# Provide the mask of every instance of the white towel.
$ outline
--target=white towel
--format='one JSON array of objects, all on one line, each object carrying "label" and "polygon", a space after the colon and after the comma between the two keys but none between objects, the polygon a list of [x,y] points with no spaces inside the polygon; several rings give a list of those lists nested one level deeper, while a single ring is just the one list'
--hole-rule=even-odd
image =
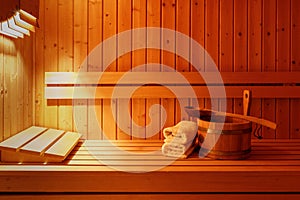
[{"label": "white towel", "polygon": [[165,142],[162,147],[162,154],[166,156],[173,157],[182,158],[186,158],[194,149],[197,145],[196,144],[196,138],[195,140],[198,131],[198,127],[196,123],[195,122],[187,121],[181,121],[176,125],[172,127],[164,128],[163,133],[165,138],[164,142]]},{"label": "white towel", "polygon": [[196,135],[198,130],[198,126],[195,122],[189,121],[181,121],[176,125],[172,127],[165,128],[163,131],[164,136],[165,138],[165,142],[169,143],[172,142],[182,144],[191,143],[193,139],[194,139]]},{"label": "white towel", "polygon": [[188,145],[181,144],[175,143],[164,143],[162,147],[162,154],[166,156],[173,157],[175,157],[180,158],[184,156],[184,154],[188,148],[190,146]]},{"label": "white towel", "polygon": [[199,145],[197,136],[191,143],[182,144],[174,143],[164,143],[162,147],[162,154],[169,157],[183,158],[187,158],[194,150]]}]

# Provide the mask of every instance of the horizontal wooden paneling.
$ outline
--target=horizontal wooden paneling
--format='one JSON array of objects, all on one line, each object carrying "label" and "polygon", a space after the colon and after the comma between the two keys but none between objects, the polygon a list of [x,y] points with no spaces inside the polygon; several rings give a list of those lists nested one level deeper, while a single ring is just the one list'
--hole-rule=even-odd
[{"label": "horizontal wooden paneling", "polygon": [[[179,31],[191,37],[205,48],[221,72],[224,83],[233,82],[228,87],[227,111],[242,113],[241,99],[233,99],[244,89],[252,89],[254,98],[251,103],[250,114],[257,117],[262,117],[278,123],[278,130],[274,131],[264,128],[262,134],[264,138],[300,138],[299,132],[298,103],[299,93],[295,84],[299,82],[299,75],[293,72],[299,71],[300,64],[297,59],[299,42],[299,22],[298,1],[271,0],[267,1],[259,0],[254,1],[240,0],[198,0],[176,1],[172,0],[156,1],[130,1],[125,4],[125,0],[103,1],[98,0],[80,1],[54,0],[50,2],[41,0],[40,27],[36,35],[36,101],[35,117],[37,124],[56,128],[77,129],[72,119],[71,104],[67,101],[46,100],[43,86],[45,82],[45,72],[77,72],[85,57],[101,42],[117,33],[135,28],[148,26],[162,27]],[[209,72],[209,61],[205,55],[200,55],[192,49],[192,45],[180,46],[178,35],[162,35],[155,38],[148,34],[139,33],[140,40],[136,44],[132,40],[136,35],[125,41],[116,38],[115,45],[103,46],[104,50],[98,54],[103,60],[95,63],[95,57],[89,58],[87,65],[82,66],[86,72],[103,72],[102,62],[115,55],[121,56],[111,64],[106,72],[113,73],[100,80],[108,83],[121,80],[122,74],[128,71],[139,71],[152,73],[165,70],[160,64],[158,68],[145,66],[135,69],[138,65],[153,63],[163,64],[174,70],[180,71],[190,83],[203,83],[203,77],[191,75],[185,76],[186,72],[195,72],[195,67],[188,63],[192,59],[201,58],[202,71]],[[93,116],[92,102],[85,100],[77,101],[75,105],[80,105],[82,122],[79,126],[86,138],[101,138],[103,134],[98,132],[97,126],[104,128],[111,138],[132,138],[132,121],[144,126],[149,122],[149,107],[155,103],[163,105],[168,116],[166,126],[171,125],[186,117],[181,114],[180,107],[176,100],[168,98],[162,100],[169,92],[159,98],[149,100],[135,100],[124,107],[121,100],[111,103],[101,100],[96,100],[97,120]],[[186,49],[186,60],[175,54],[163,50],[143,49],[122,55],[125,47],[147,46],[146,41],[160,43],[162,48],[172,50],[179,53]],[[203,95],[203,88],[199,88],[198,102],[201,107],[218,109],[223,107],[224,100],[210,99],[207,92]],[[127,133],[118,129],[118,124],[123,116],[122,110],[128,110],[129,115],[133,116],[133,120],[125,121]],[[49,84],[60,76],[69,77],[69,73],[46,79]],[[184,99],[186,105],[194,104],[196,100]],[[172,82],[172,77],[163,76],[161,80]],[[143,81],[141,76],[131,77],[133,81]],[[260,83],[270,84],[260,89],[255,87]],[[245,84],[251,87],[238,86],[234,84]],[[112,118],[112,113],[116,113],[116,121]],[[84,83],[87,79],[81,79],[76,81]],[[79,19],[78,8],[82,8]],[[142,133],[148,139],[148,133]],[[70,74],[70,80],[75,77]],[[89,80],[94,80],[92,75]]]}]

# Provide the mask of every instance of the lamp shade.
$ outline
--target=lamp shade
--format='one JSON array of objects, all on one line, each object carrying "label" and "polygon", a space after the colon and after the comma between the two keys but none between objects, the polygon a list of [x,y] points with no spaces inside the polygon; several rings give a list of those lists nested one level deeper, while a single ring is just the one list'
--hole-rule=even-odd
[{"label": "lamp shade", "polygon": [[0,30],[0,34],[5,34],[3,35],[10,36],[19,37],[23,38],[23,35],[30,35],[29,31],[35,32],[35,27],[38,27],[39,7],[39,0],[0,0],[0,26],[1,24]]}]

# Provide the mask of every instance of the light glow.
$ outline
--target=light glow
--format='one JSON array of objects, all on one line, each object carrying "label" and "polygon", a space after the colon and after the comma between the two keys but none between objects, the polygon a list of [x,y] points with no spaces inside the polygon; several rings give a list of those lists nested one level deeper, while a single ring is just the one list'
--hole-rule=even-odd
[{"label": "light glow", "polygon": [[33,16],[29,13],[23,10],[18,10],[20,11],[16,12],[14,16],[6,20],[7,21],[0,22],[0,34],[15,38],[24,38],[24,35],[26,35],[30,36],[30,31],[35,32],[35,26],[37,26],[37,18]]},{"label": "light glow", "polygon": [[19,13],[18,11],[14,17],[16,25],[20,26],[21,27],[29,30],[33,32],[35,32],[35,27],[27,22],[25,22],[25,21],[21,19],[20,15],[20,11]]},{"label": "light glow", "polygon": [[3,22],[1,24],[1,29],[2,31],[11,35],[15,35],[14,36],[23,38],[24,36],[23,34],[17,31],[14,31],[16,30],[10,28],[7,21]]},{"label": "light glow", "polygon": [[15,18],[11,18],[9,19],[8,20],[8,24],[10,28],[23,34],[30,36],[30,31],[21,27],[16,25],[14,19]]}]

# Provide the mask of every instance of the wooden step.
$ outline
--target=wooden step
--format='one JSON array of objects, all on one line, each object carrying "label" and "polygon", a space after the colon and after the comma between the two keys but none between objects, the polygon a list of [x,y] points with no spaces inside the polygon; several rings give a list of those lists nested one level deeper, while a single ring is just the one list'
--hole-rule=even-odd
[{"label": "wooden step", "polygon": [[54,162],[62,162],[69,154],[77,144],[82,134],[70,132],[66,132],[62,130],[50,129],[39,127],[33,126],[15,135],[0,143],[1,157],[2,162],[18,163],[31,162],[41,163]]},{"label": "wooden step", "polygon": [[0,143],[0,150],[6,150],[17,151],[23,146],[42,133],[48,129],[46,128],[33,126],[11,137]]},{"label": "wooden step", "polygon": [[45,153],[44,157],[56,158],[62,161],[67,157],[72,150],[77,144],[81,136],[81,134],[73,132],[68,132],[64,134],[63,137],[50,147]]}]

